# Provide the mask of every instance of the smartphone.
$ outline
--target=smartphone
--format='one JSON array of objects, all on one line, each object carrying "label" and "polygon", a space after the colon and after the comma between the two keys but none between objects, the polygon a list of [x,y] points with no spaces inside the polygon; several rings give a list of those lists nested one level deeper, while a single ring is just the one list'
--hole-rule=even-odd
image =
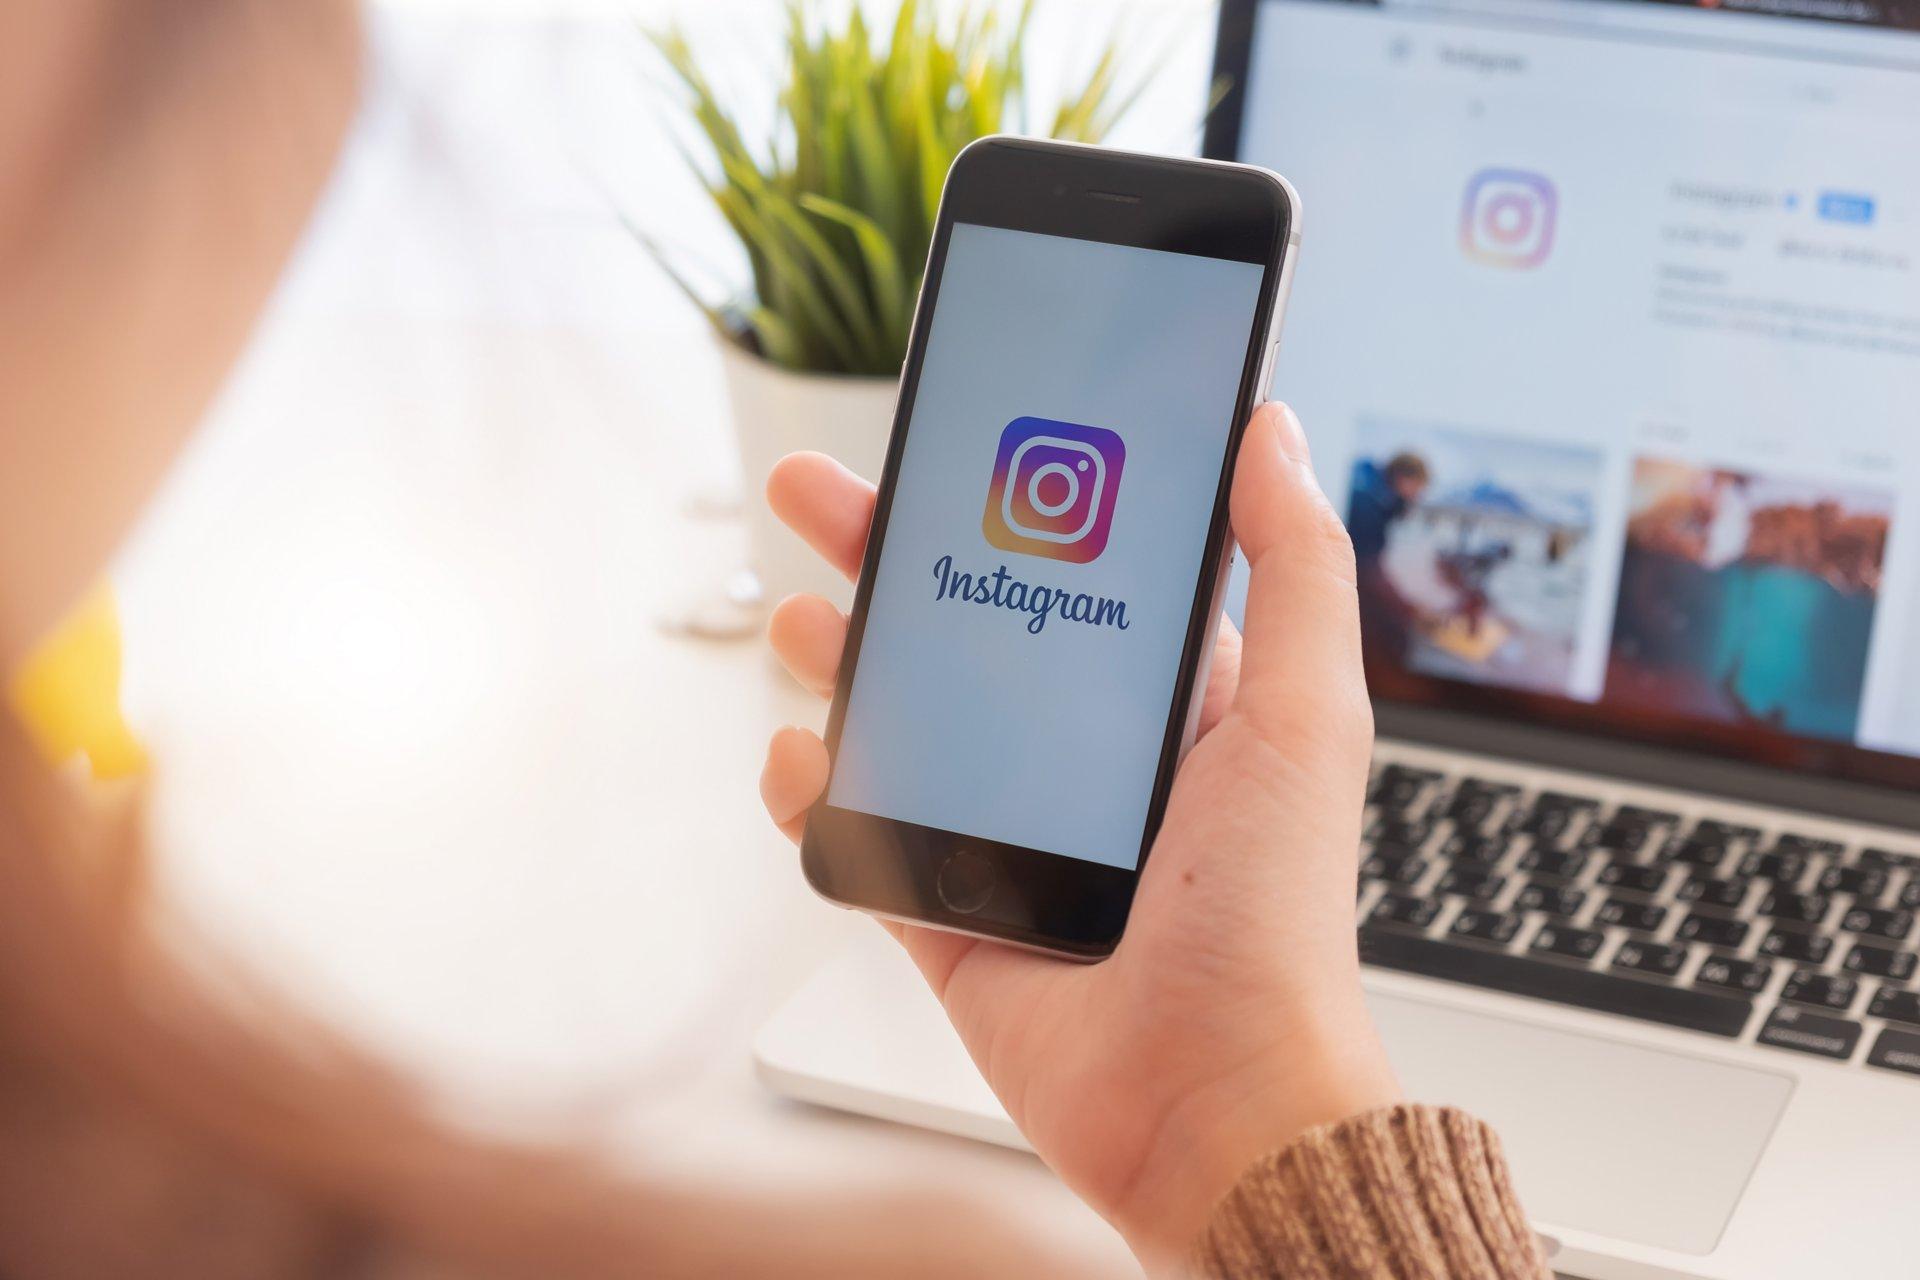
[{"label": "smartphone", "polygon": [[994,136],[965,148],[946,179],[829,722],[830,782],[808,817],[801,859],[810,884],[828,900],[871,913],[1094,961],[1117,946],[1182,753],[1193,741],[1232,553],[1227,504],[1234,457],[1249,413],[1266,392],[1299,237],[1299,200],[1286,180],[1260,168]]}]

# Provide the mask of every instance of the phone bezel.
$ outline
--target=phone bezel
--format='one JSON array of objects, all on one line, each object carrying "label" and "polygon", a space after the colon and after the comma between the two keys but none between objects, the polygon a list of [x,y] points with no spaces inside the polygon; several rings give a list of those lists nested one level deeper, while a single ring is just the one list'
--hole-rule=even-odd
[{"label": "phone bezel", "polygon": [[[827,900],[871,913],[1084,959],[1098,959],[1113,951],[1124,929],[1140,873],[1164,813],[1186,726],[1185,711],[1206,668],[1230,540],[1226,508],[1234,455],[1257,396],[1272,340],[1276,304],[1297,221],[1296,197],[1278,176],[1249,166],[1142,155],[1061,143],[994,137],[974,143],[958,156],[947,178],[912,332],[882,476],[825,737],[835,761],[864,634],[874,577],[886,533],[954,224],[968,223],[1248,262],[1264,267],[1209,527],[1207,555],[1200,566],[1141,846],[1133,868],[1120,868],[840,808],[820,799],[809,812],[801,862],[810,885]],[[964,849],[988,859],[998,880],[990,901],[977,912],[959,913],[944,904],[936,880],[949,857]]]}]

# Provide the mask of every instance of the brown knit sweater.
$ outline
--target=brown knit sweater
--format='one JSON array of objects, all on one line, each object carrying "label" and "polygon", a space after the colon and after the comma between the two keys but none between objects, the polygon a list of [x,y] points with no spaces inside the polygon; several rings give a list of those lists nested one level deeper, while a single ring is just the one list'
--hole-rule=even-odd
[{"label": "brown knit sweater", "polygon": [[1215,1280],[1538,1280],[1551,1274],[1518,1201],[1497,1137],[1489,1127],[1459,1110],[1402,1104],[1310,1131],[1251,1168],[1220,1204],[1192,1260],[1193,1274]]}]

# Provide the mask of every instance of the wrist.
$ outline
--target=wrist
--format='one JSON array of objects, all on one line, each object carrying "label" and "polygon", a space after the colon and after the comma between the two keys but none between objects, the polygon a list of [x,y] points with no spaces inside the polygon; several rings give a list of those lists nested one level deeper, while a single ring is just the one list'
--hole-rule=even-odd
[{"label": "wrist", "polygon": [[1363,1005],[1331,1012],[1327,1017],[1286,1021],[1290,1032],[1251,1059],[1245,1066],[1185,1099],[1161,1124],[1149,1155],[1119,1206],[1110,1216],[1149,1274],[1169,1274],[1197,1242],[1218,1204],[1257,1161],[1288,1146],[1307,1131],[1403,1101],[1402,1094]]}]

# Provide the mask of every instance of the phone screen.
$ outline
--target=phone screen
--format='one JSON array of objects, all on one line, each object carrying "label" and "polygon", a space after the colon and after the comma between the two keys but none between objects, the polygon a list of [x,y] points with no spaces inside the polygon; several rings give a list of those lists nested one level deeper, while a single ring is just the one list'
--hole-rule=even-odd
[{"label": "phone screen", "polygon": [[831,806],[1131,870],[1137,864],[1173,702],[1183,646],[1207,555],[1210,523],[1263,279],[1262,265],[957,222],[953,227],[875,579],[826,802]]}]

